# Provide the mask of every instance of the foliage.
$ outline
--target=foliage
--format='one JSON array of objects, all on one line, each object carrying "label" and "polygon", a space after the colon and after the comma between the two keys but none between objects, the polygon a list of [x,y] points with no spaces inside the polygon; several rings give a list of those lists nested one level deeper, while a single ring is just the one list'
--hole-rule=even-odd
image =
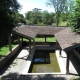
[{"label": "foliage", "polygon": [[29,12],[25,13],[26,24],[31,24],[32,22],[32,25],[34,21],[33,16],[33,12],[31,11],[27,11]]},{"label": "foliage", "polygon": [[50,15],[51,14],[47,12],[49,11],[43,11],[42,16],[42,22],[45,24],[51,24],[51,17],[52,17],[54,16]]},{"label": "foliage", "polygon": [[56,26],[58,26],[59,22],[59,18],[61,13],[64,12],[66,12],[67,8],[66,2],[68,1],[66,0],[48,0],[47,6],[48,5],[52,5],[54,7],[56,14]]},{"label": "foliage", "polygon": [[46,25],[42,22],[38,22],[38,26],[44,26]]},{"label": "foliage", "polygon": [[8,37],[8,36],[11,31],[11,30],[14,25],[14,20],[12,16],[16,10],[17,12],[20,7],[20,4],[16,1],[18,0],[1,0],[0,3],[0,43],[4,43]]},{"label": "foliage", "polygon": [[17,11],[16,10],[12,16],[14,20],[15,25],[17,23],[22,23],[26,24],[26,22],[23,15],[21,14]]},{"label": "foliage", "polygon": [[26,24],[29,25],[33,24],[31,21],[27,20],[26,19]]},{"label": "foliage", "polygon": [[[0,56],[5,56],[9,51],[9,45],[6,45],[0,48]],[[16,44],[12,44],[12,48],[16,46]]]},{"label": "foliage", "polygon": [[38,8],[34,8],[33,11],[28,11],[25,15],[26,20],[27,20],[31,21],[28,23],[37,24],[39,22],[41,22],[41,13],[39,9]]},{"label": "foliage", "polygon": [[33,20],[34,22],[32,23],[38,24],[36,23],[41,22],[41,13],[40,9],[36,8],[34,8],[33,11]]},{"label": "foliage", "polygon": [[73,12],[70,16],[69,25],[71,27],[72,31],[79,32],[80,32],[80,0],[76,0],[76,4],[75,4]]},{"label": "foliage", "polygon": [[34,8],[36,9],[33,9],[33,11],[29,11],[25,14],[26,24],[35,24],[42,25],[46,24],[47,25],[51,25],[54,21],[55,23],[55,13],[50,13],[47,11],[43,11],[42,13],[39,9],[38,11],[38,8]]}]

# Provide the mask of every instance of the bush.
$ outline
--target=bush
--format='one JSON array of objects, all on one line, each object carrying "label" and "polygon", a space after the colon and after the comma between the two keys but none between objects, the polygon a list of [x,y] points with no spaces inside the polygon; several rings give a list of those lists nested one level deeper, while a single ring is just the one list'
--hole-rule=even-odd
[{"label": "bush", "polygon": [[52,23],[52,26],[56,26],[56,23]]},{"label": "bush", "polygon": [[38,22],[38,26],[44,26],[46,25],[42,22]]},{"label": "bush", "polygon": [[33,24],[31,21],[27,20],[26,19],[26,24],[29,25]]}]

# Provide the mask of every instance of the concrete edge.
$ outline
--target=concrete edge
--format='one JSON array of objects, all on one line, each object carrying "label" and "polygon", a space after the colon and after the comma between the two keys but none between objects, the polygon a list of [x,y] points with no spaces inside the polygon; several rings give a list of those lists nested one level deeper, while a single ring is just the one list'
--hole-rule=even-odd
[{"label": "concrete edge", "polygon": [[21,47],[22,47],[22,43],[20,43],[20,44],[15,46],[12,50],[12,52],[8,52],[8,53],[0,62],[0,69],[4,66],[9,59],[16,54],[17,50],[18,52]]}]

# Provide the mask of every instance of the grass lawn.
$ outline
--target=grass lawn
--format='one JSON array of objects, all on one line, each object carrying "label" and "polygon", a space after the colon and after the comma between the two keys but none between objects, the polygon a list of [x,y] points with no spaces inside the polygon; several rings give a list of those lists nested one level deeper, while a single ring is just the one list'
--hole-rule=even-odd
[{"label": "grass lawn", "polygon": [[[54,37],[47,37],[46,40],[46,42],[56,42],[56,38]],[[35,42],[45,42],[45,38],[35,38]],[[24,41],[30,41],[28,40],[24,38]]]},{"label": "grass lawn", "polygon": [[[63,22],[60,22],[58,26],[67,26],[67,21]],[[56,23],[53,23],[52,26],[56,26]]]},{"label": "grass lawn", "polygon": [[[0,56],[5,56],[9,51],[9,45],[6,45],[0,48]],[[12,46],[12,48],[16,46],[14,43]]]}]

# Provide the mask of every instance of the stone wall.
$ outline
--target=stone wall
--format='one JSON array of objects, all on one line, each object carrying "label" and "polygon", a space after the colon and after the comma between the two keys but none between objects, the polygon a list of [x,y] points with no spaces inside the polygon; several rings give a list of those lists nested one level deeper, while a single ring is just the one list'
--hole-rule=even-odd
[{"label": "stone wall", "polygon": [[22,43],[20,43],[20,44],[15,46],[12,50],[12,52],[9,52],[4,58],[0,60],[0,70],[3,66],[4,65],[8,62],[6,61],[10,61],[8,60],[12,58],[10,57],[13,57],[22,47]]}]

